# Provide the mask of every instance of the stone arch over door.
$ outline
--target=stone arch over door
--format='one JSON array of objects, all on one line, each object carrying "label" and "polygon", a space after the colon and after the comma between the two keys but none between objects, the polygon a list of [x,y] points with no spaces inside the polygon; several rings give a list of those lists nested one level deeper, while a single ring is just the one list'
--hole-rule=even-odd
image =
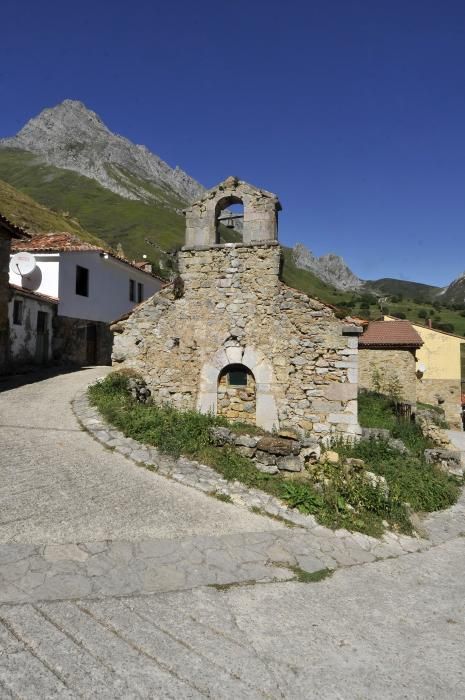
[{"label": "stone arch over door", "polygon": [[230,365],[244,365],[253,375],[255,379],[256,403],[255,409],[256,413],[256,425],[270,432],[279,429],[278,413],[273,388],[275,381],[272,365],[261,352],[249,346],[243,347],[231,347],[219,350],[212,358],[203,365],[200,375],[200,384],[197,405],[198,410],[203,413],[211,413],[217,416],[218,410],[218,382],[221,372]]}]

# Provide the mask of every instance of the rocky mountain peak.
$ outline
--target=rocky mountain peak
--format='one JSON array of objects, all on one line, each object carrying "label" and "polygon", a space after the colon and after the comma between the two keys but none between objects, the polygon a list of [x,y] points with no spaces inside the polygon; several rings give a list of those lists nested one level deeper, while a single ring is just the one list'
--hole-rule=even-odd
[{"label": "rocky mountain peak", "polygon": [[168,202],[175,194],[182,205],[202,196],[206,189],[178,167],[172,168],[146,147],[136,145],[127,139],[110,131],[98,115],[78,100],[67,99],[54,107],[45,109],[37,116],[33,118],[13,137],[0,139],[0,147],[15,148],[34,153],[43,161],[56,167],[68,169],[95,180],[108,189],[129,199]]},{"label": "rocky mountain peak", "polygon": [[315,256],[305,245],[298,243],[293,250],[293,257],[296,266],[302,269],[310,270],[321,279],[325,282],[332,285],[338,289],[345,290],[354,290],[359,288],[363,285],[363,281],[358,278],[350,269],[343,259],[343,258],[333,253],[326,254],[320,257]]}]

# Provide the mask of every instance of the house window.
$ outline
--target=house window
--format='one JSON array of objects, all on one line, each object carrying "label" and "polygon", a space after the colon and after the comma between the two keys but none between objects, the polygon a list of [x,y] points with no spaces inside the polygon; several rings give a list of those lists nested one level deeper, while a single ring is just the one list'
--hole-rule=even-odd
[{"label": "house window", "polygon": [[76,265],[76,294],[82,296],[89,296],[89,269]]},{"label": "house window", "polygon": [[143,301],[144,297],[144,287],[143,283],[138,283],[137,286],[137,297],[138,303],[141,303]]},{"label": "house window", "polygon": [[13,309],[13,324],[18,325],[22,325],[23,307],[23,301],[19,300],[14,300]]},{"label": "house window", "polygon": [[135,281],[132,279],[130,279],[129,282],[129,299],[131,302],[135,302]]}]

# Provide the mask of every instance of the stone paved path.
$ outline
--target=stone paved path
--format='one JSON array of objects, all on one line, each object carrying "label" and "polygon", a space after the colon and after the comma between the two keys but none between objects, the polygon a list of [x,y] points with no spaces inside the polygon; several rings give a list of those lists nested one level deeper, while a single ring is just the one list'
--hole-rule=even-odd
[{"label": "stone paved path", "polygon": [[[389,533],[380,541],[341,530],[334,533],[309,520],[304,527],[286,528],[283,523],[250,513],[248,494],[236,489],[238,506],[217,501],[204,493],[225,485],[218,476],[182,461],[174,465],[156,455],[162,476],[145,470],[121,454],[106,449],[80,428],[68,405],[74,394],[105,371],[100,368],[51,377],[16,388],[0,385],[0,472],[0,698],[185,698],[308,698],[463,697],[463,665],[465,542],[465,499],[448,511],[431,515],[423,522],[428,539],[402,538]],[[295,566],[312,573],[324,568],[337,569],[332,578],[317,583],[295,584]]]},{"label": "stone paved path", "polygon": [[142,539],[277,529],[279,525],[246,511],[237,509],[141,469],[137,469],[128,460],[101,447],[81,429],[72,412],[70,402],[77,391],[109,370],[101,367],[56,376],[8,390],[8,384],[0,384],[0,543],[46,543],[113,540],[132,541]]},{"label": "stone paved path", "polygon": [[338,569],[331,578],[315,583],[278,583],[242,586],[221,591],[209,588],[152,595],[0,606],[0,697],[33,700],[56,698],[123,698],[212,698],[217,699],[268,698],[340,700],[416,699],[427,700],[459,700],[465,697],[465,555],[463,538],[458,538],[428,551],[356,567]]}]

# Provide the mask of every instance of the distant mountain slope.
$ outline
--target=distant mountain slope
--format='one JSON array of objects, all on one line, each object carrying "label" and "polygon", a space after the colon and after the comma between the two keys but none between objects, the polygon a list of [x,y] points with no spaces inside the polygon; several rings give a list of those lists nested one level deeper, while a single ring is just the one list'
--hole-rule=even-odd
[{"label": "distant mountain slope", "polygon": [[151,203],[125,198],[105,188],[95,181],[71,171],[45,164],[34,155],[25,151],[0,148],[0,178],[5,180],[18,189],[32,197],[41,204],[58,212],[67,212],[78,220],[84,229],[90,231],[114,247],[120,242],[128,256],[140,259],[144,253],[151,258],[159,259],[159,251],[146,243],[145,238],[153,240],[165,249],[182,244],[184,236],[184,217],[175,210],[155,202]]},{"label": "distant mountain slope", "polygon": [[304,245],[299,243],[293,249],[293,257],[296,267],[311,271],[324,282],[337,288],[344,291],[349,290],[356,290],[360,288],[363,283],[350,269],[341,257],[332,253],[317,257]]},{"label": "distant mountain slope", "polygon": [[86,108],[84,104],[75,100],[67,100],[52,108],[46,109],[27,123],[16,136],[0,139],[0,147],[19,149],[39,155],[44,162],[57,167],[67,169],[97,181],[100,185],[128,199],[162,203],[170,207],[176,204],[172,198],[180,200],[185,204],[201,196],[206,189],[178,167],[172,168],[144,146],[135,145],[127,139],[111,132],[96,113]]},{"label": "distant mountain slope", "polygon": [[465,272],[457,278],[447,287],[440,292],[437,297],[438,301],[443,304],[453,304],[460,305],[465,307]]},{"label": "distant mountain slope", "polygon": [[30,197],[0,179],[0,212],[10,220],[30,233],[42,233],[66,231],[77,234],[82,240],[99,245],[104,245],[103,241],[83,228],[77,220],[71,216],[60,215],[35,201]]},{"label": "distant mountain slope", "polygon": [[433,301],[441,291],[441,288],[430,285],[391,278],[384,278],[377,280],[369,280],[364,283],[365,290],[388,296],[397,296],[401,295],[405,297],[425,303]]}]

